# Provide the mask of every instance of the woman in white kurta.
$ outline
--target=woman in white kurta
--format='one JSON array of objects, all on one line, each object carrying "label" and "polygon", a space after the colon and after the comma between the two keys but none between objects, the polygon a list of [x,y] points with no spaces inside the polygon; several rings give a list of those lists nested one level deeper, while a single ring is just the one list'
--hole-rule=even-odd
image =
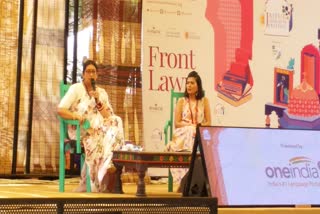
[{"label": "woman in white kurta", "polygon": [[[172,152],[185,151],[192,151],[196,131],[196,127],[199,123],[204,126],[208,126],[211,125],[211,120],[210,107],[209,103],[208,98],[204,96],[204,92],[202,86],[202,82],[200,77],[196,71],[189,72],[186,82],[186,86],[185,93],[184,97],[180,98],[177,103],[175,110],[175,122],[174,120],[175,128],[173,134],[172,140],[167,146],[167,150]],[[173,176],[174,182],[179,182],[185,174],[187,170],[185,169],[170,169]]]},{"label": "woman in white kurta", "polygon": [[[81,140],[85,150],[85,160],[86,164],[89,168],[92,190],[100,192],[111,191],[107,189],[108,184],[103,181],[108,181],[105,176],[108,176],[108,170],[112,168],[112,151],[120,148],[124,141],[122,119],[114,114],[113,110],[109,101],[107,92],[103,89],[94,85],[97,78],[97,67],[94,61],[88,60],[84,63],[83,78],[83,82],[71,85],[65,96],[62,99],[58,106],[58,113],[62,118],[69,119],[74,119],[78,120],[82,123],[87,119],[90,123],[90,129],[81,131]],[[82,175],[79,191],[83,191],[85,186],[85,179]],[[73,139],[73,134],[72,127],[69,127],[69,137]]]}]

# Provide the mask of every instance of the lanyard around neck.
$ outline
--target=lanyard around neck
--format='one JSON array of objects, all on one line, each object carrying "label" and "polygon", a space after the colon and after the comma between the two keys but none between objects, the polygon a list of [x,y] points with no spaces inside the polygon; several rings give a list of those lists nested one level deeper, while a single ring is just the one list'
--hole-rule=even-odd
[{"label": "lanyard around neck", "polygon": [[189,112],[190,110],[192,124],[197,124],[198,109],[198,100],[196,100],[195,115],[195,119],[193,116],[193,112],[192,112],[190,100],[188,98],[189,108]]}]

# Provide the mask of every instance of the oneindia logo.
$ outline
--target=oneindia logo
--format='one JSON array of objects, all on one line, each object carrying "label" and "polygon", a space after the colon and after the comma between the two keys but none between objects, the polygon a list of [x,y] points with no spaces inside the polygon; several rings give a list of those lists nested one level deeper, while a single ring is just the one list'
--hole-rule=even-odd
[{"label": "oneindia logo", "polygon": [[290,159],[288,165],[289,166],[269,166],[265,168],[265,173],[267,177],[272,178],[285,178],[289,179],[298,178],[319,178],[320,176],[320,161],[316,162],[307,157],[301,156],[299,157],[295,157]]}]

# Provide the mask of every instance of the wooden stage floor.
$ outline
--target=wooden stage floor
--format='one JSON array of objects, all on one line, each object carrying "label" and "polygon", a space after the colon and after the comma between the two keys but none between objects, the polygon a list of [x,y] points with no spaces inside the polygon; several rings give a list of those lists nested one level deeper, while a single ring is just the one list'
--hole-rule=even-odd
[{"label": "wooden stage floor", "polygon": [[[101,198],[130,197],[135,197],[136,187],[135,183],[127,183],[123,184],[123,188],[124,194],[100,193],[76,193],[72,191],[77,187],[79,179],[75,178],[70,179],[66,179],[66,190],[63,194],[58,191],[58,180],[49,181],[51,180],[27,179],[0,179],[0,198],[71,198]],[[303,207],[297,208],[291,207],[282,207],[272,208],[268,207],[250,208],[236,208],[232,207],[230,208],[218,208],[218,213],[221,214],[320,214],[320,208],[315,208]],[[167,192],[167,185],[165,182],[153,181],[151,183],[146,185],[146,192],[149,197],[181,197],[181,193],[173,192],[171,193]],[[177,185],[175,185],[173,189],[177,189]]]},{"label": "wooden stage floor", "polygon": [[[57,179],[52,181],[48,180],[30,179],[0,179],[0,198],[28,198],[32,197],[49,198],[72,197],[91,197],[107,197],[135,197],[136,189],[136,184],[132,183],[124,183],[123,188],[124,194],[100,193],[88,193],[84,192],[82,193],[72,192],[78,186],[79,178],[73,178],[71,179],[66,179],[65,192],[61,193],[58,189],[59,183]],[[167,184],[163,182],[157,182],[155,181],[150,184],[146,184],[146,192],[148,196],[173,197],[181,197],[181,193],[171,192],[167,192]],[[178,188],[175,184],[174,189]]]}]

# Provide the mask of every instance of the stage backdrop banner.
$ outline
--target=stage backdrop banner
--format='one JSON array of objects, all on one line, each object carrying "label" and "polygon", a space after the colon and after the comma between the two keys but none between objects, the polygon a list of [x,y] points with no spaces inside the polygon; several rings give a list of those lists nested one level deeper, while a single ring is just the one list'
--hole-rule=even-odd
[{"label": "stage backdrop banner", "polygon": [[223,126],[284,128],[289,129],[320,129],[320,82],[319,19],[318,9],[320,4],[318,0],[299,1],[295,0],[263,1],[215,0],[144,0],[143,4],[142,25],[142,84],[144,128],[144,143],[146,150],[153,150],[160,151],[164,149],[163,136],[163,127],[169,116],[169,100],[170,90],[183,91],[185,87],[185,78],[192,69],[199,72],[203,80],[204,89],[209,100],[212,116],[212,125]]},{"label": "stage backdrop banner", "polygon": [[204,90],[211,103],[212,102],[213,84],[213,41],[214,36],[212,28],[210,24],[205,17],[206,1],[202,0],[187,1],[183,0],[168,1],[160,0],[147,0],[143,2],[142,27],[143,31],[142,42],[143,50],[142,57],[143,61],[142,68],[142,83],[144,130],[144,143],[146,151],[163,151],[165,147],[164,142],[163,130],[165,123],[170,117],[170,90],[181,91],[185,91],[186,76],[193,70],[197,71],[202,78]]}]

